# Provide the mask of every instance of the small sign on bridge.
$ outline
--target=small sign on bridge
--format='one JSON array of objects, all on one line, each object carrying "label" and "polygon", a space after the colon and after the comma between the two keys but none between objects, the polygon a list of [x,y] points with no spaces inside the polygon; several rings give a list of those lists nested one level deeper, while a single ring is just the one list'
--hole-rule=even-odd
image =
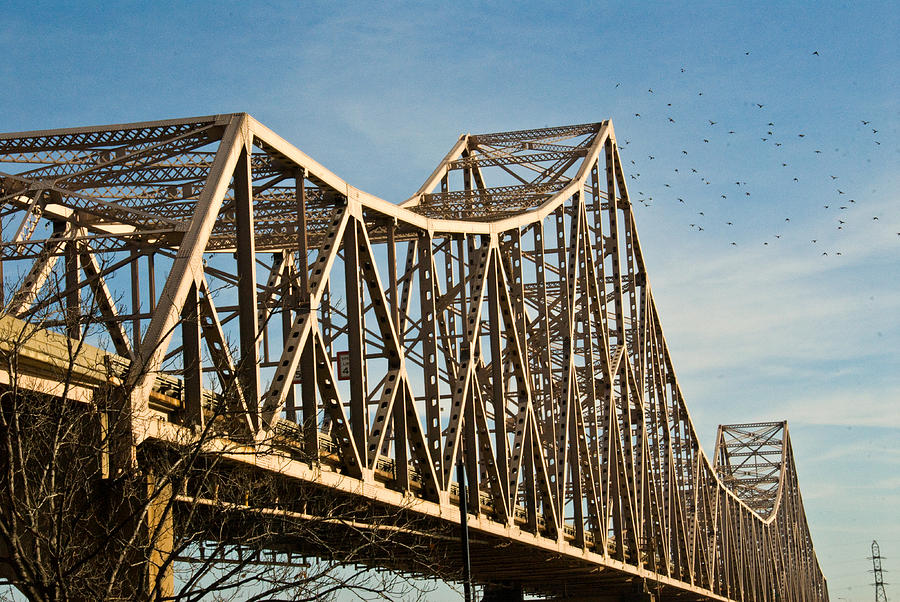
[{"label": "small sign on bridge", "polygon": [[350,355],[349,351],[342,351],[336,353],[337,367],[337,376],[339,380],[351,380]]},{"label": "small sign on bridge", "polygon": [[[341,351],[336,353],[334,360],[337,364],[337,376],[338,380],[351,380],[350,361],[350,355],[349,351]],[[292,383],[297,386],[302,383],[299,368]]]}]

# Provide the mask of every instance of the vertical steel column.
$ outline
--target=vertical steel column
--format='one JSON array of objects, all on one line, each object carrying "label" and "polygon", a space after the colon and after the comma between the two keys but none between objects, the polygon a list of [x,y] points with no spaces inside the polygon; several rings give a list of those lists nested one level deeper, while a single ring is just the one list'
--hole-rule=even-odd
[{"label": "vertical steel column", "polygon": [[[468,389],[464,392],[463,435],[463,455],[466,465],[466,472],[469,479],[469,503],[472,507],[472,511],[476,516],[480,514],[478,451],[474,404],[479,403],[479,397],[476,393],[477,383],[477,368],[479,353],[479,342],[480,320],[476,320],[474,326],[468,323],[469,310],[475,311],[474,306],[471,308],[466,304],[467,290],[472,302],[479,305],[483,303],[481,291],[476,291],[473,275],[473,258],[477,256],[474,246],[475,236],[467,236],[458,240],[458,249],[461,284],[460,298],[462,323],[460,333],[462,341],[460,360],[461,365],[466,364],[471,373],[471,377],[468,381]],[[469,326],[475,329],[470,348],[466,330]],[[481,245],[487,244],[483,239]],[[464,238],[467,244],[463,245]]]},{"label": "vertical steel column", "polygon": [[141,311],[140,292],[140,282],[139,259],[141,255],[136,248],[132,248],[130,251],[131,260],[130,265],[131,289],[132,332],[132,339],[136,352],[139,348],[141,341],[141,320],[140,315]]},{"label": "vertical steel column", "polygon": [[310,294],[308,281],[309,277],[308,258],[308,247],[305,179],[307,174],[305,169],[297,169],[295,176],[295,187],[297,206],[296,234],[298,249],[298,264],[300,288],[300,296],[299,300],[301,304],[308,304]]},{"label": "vertical steel column", "polygon": [[[294,262],[286,258],[288,264],[284,267],[280,285],[281,289],[282,341],[288,341],[293,323],[292,310],[297,310],[299,293],[295,278],[296,272]],[[296,373],[290,375],[291,383],[286,386],[287,390],[284,403],[286,418],[293,423],[297,422],[296,410],[295,387],[294,381]],[[289,258],[293,254],[288,254]]]},{"label": "vertical steel column", "polygon": [[[407,399],[407,388],[399,382],[395,385],[402,388],[396,392],[393,407],[393,433],[395,460],[395,477],[398,487],[402,490],[409,490],[409,474],[407,442],[408,435],[407,414],[407,403],[414,403],[414,399]],[[388,258],[390,319],[393,323],[399,346],[399,350],[402,354],[404,334],[401,327],[400,318],[400,304],[398,280],[397,275],[396,258],[396,220],[391,220],[387,227],[387,252]],[[385,446],[388,442],[390,431],[385,438]]]},{"label": "vertical steel column", "polygon": [[[5,289],[4,282],[3,259],[2,253],[0,253],[0,306],[5,306]],[[3,229],[3,223],[2,216],[0,216],[0,242],[5,242],[2,235]]]},{"label": "vertical steel column", "polygon": [[[297,214],[295,225],[295,234],[297,242],[297,259],[296,268],[299,273],[299,282],[292,278],[285,279],[290,283],[291,295],[289,305],[295,308],[298,314],[310,310],[307,219],[306,210],[306,182],[307,170],[299,167],[295,172],[295,193]],[[304,448],[312,461],[318,461],[318,426],[316,393],[317,381],[315,373],[314,340],[313,335],[309,336],[304,349],[301,353],[300,374],[306,375],[308,382],[301,383],[302,421],[304,436]],[[295,388],[292,383],[285,399],[286,415],[290,421],[297,422]],[[284,312],[284,335],[286,339],[292,326],[290,312],[285,305]],[[293,274],[293,261],[291,266]]]},{"label": "vertical steel column", "polygon": [[555,470],[558,460],[558,451],[555,444],[558,425],[554,391],[555,385],[552,372],[552,359],[550,302],[547,291],[547,262],[545,257],[544,222],[542,221],[536,224],[533,235],[534,257],[539,312],[538,319],[538,327],[540,331],[540,338],[544,343],[542,348],[534,349],[526,338],[526,344],[529,344],[528,351],[533,352],[539,359],[536,364],[540,370],[540,394],[534,396],[537,416],[544,421],[543,437],[545,441],[536,442],[547,450],[547,470]]},{"label": "vertical steel column", "polygon": [[258,311],[255,254],[255,238],[252,191],[251,152],[247,145],[249,141],[245,141],[239,155],[234,176],[236,236],[239,306],[240,351],[241,357],[238,368],[239,379],[250,416],[251,423],[255,429],[259,428],[258,414],[259,402]]},{"label": "vertical steel column", "polygon": [[400,328],[399,288],[398,283],[396,261],[396,220],[392,220],[387,227],[387,247],[389,278],[389,295],[388,300],[390,304],[391,318],[394,324],[400,346],[403,347],[403,334]]},{"label": "vertical steel column", "polygon": [[365,342],[363,321],[363,298],[360,291],[359,252],[359,224],[355,217],[351,217],[346,229],[344,237],[345,286],[350,368],[350,416],[351,430],[358,450],[365,450],[367,446],[368,424],[364,375]]},{"label": "vertical steel column", "polygon": [[490,342],[492,377],[492,402],[494,418],[494,427],[496,456],[501,476],[501,485],[505,498],[509,500],[509,482],[508,443],[506,423],[507,403],[501,340],[501,322],[499,276],[501,268],[499,248],[491,251],[492,260],[488,272],[488,291]]},{"label": "vertical steel column", "polygon": [[149,311],[152,315],[155,311],[157,301],[155,275],[155,253],[151,251],[147,256],[148,272],[148,287]]},{"label": "vertical steel column", "polygon": [[439,476],[443,474],[443,460],[441,452],[441,435],[438,362],[437,355],[437,326],[435,273],[433,255],[433,240],[426,230],[419,234],[419,273],[421,316],[421,331],[423,359],[423,370],[425,401],[426,429],[428,444],[435,470]]},{"label": "vertical steel column", "polygon": [[[80,314],[79,259],[76,242],[70,240],[64,243],[64,290],[66,290],[65,299],[65,316],[67,336],[74,340],[80,340],[81,336]],[[54,233],[63,236],[67,227],[67,222],[57,221],[53,225]],[[74,232],[76,237],[80,230]]]},{"label": "vertical steel column", "polygon": [[199,303],[197,285],[191,284],[182,312],[181,330],[182,334],[182,352],[184,387],[183,388],[184,420],[186,424],[202,426],[204,419],[202,405],[202,387],[201,336],[199,314]]},{"label": "vertical steel column", "polygon": [[318,377],[315,355],[315,348],[317,335],[314,331],[308,338],[301,355],[300,364],[300,372],[303,377],[301,384],[302,412],[302,425],[304,437],[304,449],[311,462],[319,462],[318,417],[317,388]]}]

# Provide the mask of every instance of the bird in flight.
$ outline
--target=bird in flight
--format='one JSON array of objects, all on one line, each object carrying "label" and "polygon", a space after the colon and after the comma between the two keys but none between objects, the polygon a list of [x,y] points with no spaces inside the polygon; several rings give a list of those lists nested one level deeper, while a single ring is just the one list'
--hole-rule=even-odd
[{"label": "bird in flight", "polygon": [[710,125],[716,125],[717,123],[717,122],[712,120],[708,120]]},{"label": "bird in flight", "polygon": [[764,107],[764,104],[756,103],[758,107],[759,109],[760,107],[760,109]]},{"label": "bird in flight", "polygon": [[864,125],[869,125],[870,122],[869,121],[861,120],[861,123]]},{"label": "bird in flight", "polygon": [[653,90],[652,89],[648,89],[648,92],[652,94],[653,92]]},{"label": "bird in flight", "polygon": [[818,56],[819,56],[819,55],[818,51],[815,51],[811,54]]}]

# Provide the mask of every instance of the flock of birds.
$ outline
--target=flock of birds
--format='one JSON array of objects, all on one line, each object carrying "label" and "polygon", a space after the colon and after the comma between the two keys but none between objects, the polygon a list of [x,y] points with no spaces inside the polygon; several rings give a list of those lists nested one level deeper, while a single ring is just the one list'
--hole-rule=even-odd
[{"label": "flock of birds", "polygon": [[[689,146],[672,151],[662,151],[676,154],[678,158],[660,161],[655,154],[638,155],[638,160],[630,159],[631,170],[629,187],[632,198],[646,208],[653,207],[653,196],[634,189],[641,187],[641,168],[653,172],[653,183],[647,183],[665,195],[659,202],[673,202],[687,210],[693,208],[692,217],[685,221],[692,231],[703,232],[712,227],[736,228],[741,212],[734,202],[755,200],[746,179],[736,178],[726,188],[717,183],[712,194],[704,192],[693,196],[682,192],[680,197],[673,191],[680,188],[686,190],[699,183],[703,188],[714,185],[702,163],[695,163]],[[820,156],[824,151],[803,131],[789,131],[764,118],[769,105],[765,102],[752,102],[747,109],[756,113],[743,120],[759,125],[754,137],[770,151],[781,151],[777,156],[772,154],[773,166],[785,173],[791,161],[802,153]],[[862,220],[878,224],[880,216],[865,212],[865,197],[841,187],[841,174],[812,175],[834,186],[832,196],[821,204],[821,210],[833,213],[833,227],[843,232],[850,222],[857,224]],[[708,130],[694,142],[704,145],[712,145],[724,139],[728,142],[737,141],[738,148],[744,149],[749,140],[746,126],[726,125],[724,119],[707,119],[703,127]],[[634,119],[655,119],[671,126],[680,120],[671,102],[657,101],[658,93],[649,87],[646,92],[654,103],[653,114],[634,112]],[[780,240],[791,223],[791,209],[810,210],[790,203],[778,206],[783,213],[779,219],[782,226],[766,235],[761,244],[766,247]],[[858,140],[880,147],[878,126],[868,119],[860,119],[856,127],[863,136]],[[619,140],[619,146],[624,162],[628,160],[630,140]],[[822,256],[840,256],[844,253],[837,248],[819,249]],[[658,190],[659,176],[668,172],[675,182],[664,182],[663,190]],[[703,209],[711,198],[720,201],[708,217]],[[788,176],[798,185],[808,172],[798,172]],[[808,244],[818,247],[821,236],[812,234]],[[802,188],[790,193],[793,199],[803,193]],[[740,246],[736,239],[729,242],[732,247]],[[784,153],[786,142],[790,152]],[[686,67],[681,67],[681,73],[686,73]],[[811,54],[820,57],[818,50]],[[685,182],[684,176],[694,179]],[[704,95],[698,90],[698,98]],[[740,136],[737,129],[743,129]]]}]

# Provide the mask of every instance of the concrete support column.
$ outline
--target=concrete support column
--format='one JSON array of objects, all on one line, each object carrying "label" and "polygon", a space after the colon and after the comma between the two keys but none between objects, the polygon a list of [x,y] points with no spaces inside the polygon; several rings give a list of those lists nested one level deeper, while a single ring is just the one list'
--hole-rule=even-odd
[{"label": "concrete support column", "polygon": [[172,501],[172,483],[161,483],[151,471],[147,477],[148,509],[145,520],[148,550],[145,572],[148,595],[148,599],[155,600],[171,597],[174,592],[174,576],[172,556],[174,545],[174,527]]}]

